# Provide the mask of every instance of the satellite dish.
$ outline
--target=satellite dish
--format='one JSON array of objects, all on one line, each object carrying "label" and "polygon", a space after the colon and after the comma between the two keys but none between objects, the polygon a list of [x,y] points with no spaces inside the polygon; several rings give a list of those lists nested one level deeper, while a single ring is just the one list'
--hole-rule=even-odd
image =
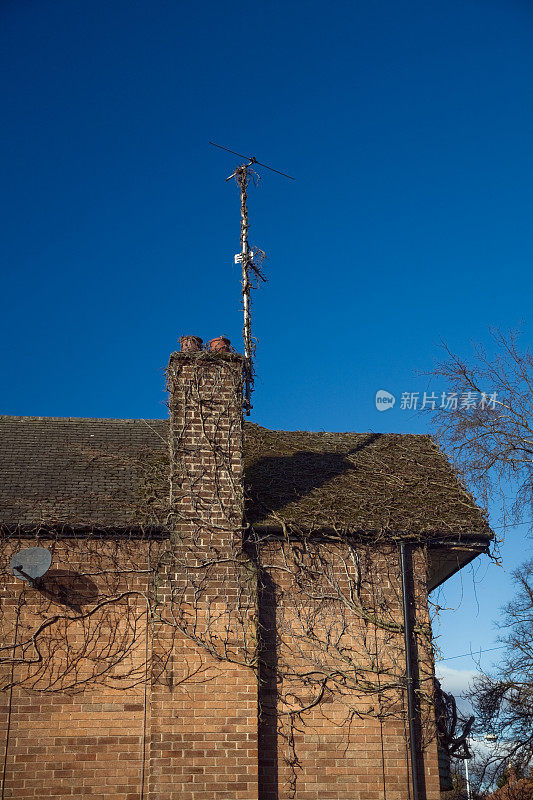
[{"label": "satellite dish", "polygon": [[48,549],[41,547],[31,547],[23,550],[13,556],[10,562],[10,567],[12,574],[33,586],[35,581],[46,573],[51,565],[52,555]]}]

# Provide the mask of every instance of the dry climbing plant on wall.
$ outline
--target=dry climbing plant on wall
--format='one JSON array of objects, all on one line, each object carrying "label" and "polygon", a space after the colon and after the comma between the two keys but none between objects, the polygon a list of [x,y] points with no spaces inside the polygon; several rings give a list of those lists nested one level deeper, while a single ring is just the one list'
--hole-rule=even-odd
[{"label": "dry climbing plant on wall", "polygon": [[[196,655],[183,661],[180,682],[200,681],[207,664],[235,663],[250,669],[259,683],[260,722],[275,727],[295,791],[299,767],[297,738],[313,713],[331,714],[348,729],[357,718],[373,717],[383,726],[389,719],[406,723],[403,635],[397,544],[386,531],[371,538],[353,535],[341,527],[326,532],[320,527],[287,525],[279,515],[277,530],[268,531],[243,522],[244,504],[242,477],[242,416],[234,411],[242,405],[241,363],[203,352],[193,364],[171,363],[167,377],[171,394],[170,460],[147,453],[138,457],[139,497],[131,512],[140,522],[135,532],[87,530],[77,535],[61,520],[8,533],[1,568],[5,586],[0,653],[3,690],[18,686],[43,692],[80,691],[94,684],[129,689],[148,680],[163,680],[176,638],[189,640]],[[9,556],[19,548],[38,542],[52,549],[55,566],[35,590],[16,581],[8,570]],[[419,692],[426,743],[433,737],[430,621],[421,618],[415,627],[421,670]],[[157,631],[157,648],[144,635],[147,628]],[[224,373],[230,367],[236,376],[230,391]],[[423,549],[418,550],[419,568],[425,566]]]},{"label": "dry climbing plant on wall", "polygon": [[[297,778],[298,760],[296,741],[310,711],[320,708],[326,716],[332,701],[343,707],[343,723],[348,729],[356,717],[375,717],[383,724],[388,718],[405,721],[404,692],[405,686],[400,572],[397,543],[387,534],[358,538],[341,528],[329,531],[286,525],[278,515],[275,534],[242,522],[243,494],[235,453],[241,449],[240,418],[234,413],[241,403],[241,378],[233,384],[233,395],[220,402],[229,384],[220,375],[228,368],[215,357],[201,354],[211,368],[206,371],[178,363],[168,374],[171,398],[172,452],[171,492],[173,543],[168,556],[174,583],[164,619],[213,658],[246,666],[258,673],[260,717],[276,717],[278,737],[285,742],[286,762],[291,766],[293,789]],[[425,713],[427,741],[434,733],[431,717],[433,685],[429,620],[421,619],[416,629],[420,662],[427,665],[427,673],[420,676],[419,701]],[[424,573],[424,555],[421,551],[419,565]],[[182,372],[189,368],[190,374],[184,380]]]}]

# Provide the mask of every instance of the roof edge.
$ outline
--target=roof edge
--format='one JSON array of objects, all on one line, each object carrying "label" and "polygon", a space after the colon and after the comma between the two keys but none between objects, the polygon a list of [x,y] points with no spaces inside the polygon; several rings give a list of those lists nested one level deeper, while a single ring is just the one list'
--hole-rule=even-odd
[{"label": "roof edge", "polygon": [[171,533],[170,529],[162,525],[131,525],[115,526],[57,523],[16,524],[2,523],[0,527],[0,538],[56,538],[57,536],[66,538],[75,537],[84,537],[107,538],[105,537],[144,539],[163,539],[170,538]]},{"label": "roof edge", "polygon": [[[348,535],[359,536],[379,536],[388,537],[392,540],[417,541],[435,546],[456,544],[460,546],[466,543],[487,546],[495,539],[495,534],[491,529],[489,533],[484,533],[428,531],[427,533],[422,532],[381,530],[375,529],[369,530],[344,528],[342,532]],[[325,527],[309,529],[292,525],[286,522],[286,530],[296,526],[302,534],[325,535],[338,535],[339,531],[332,528]],[[278,534],[283,533],[283,526],[270,525],[259,523],[251,523],[249,527],[261,533],[267,533]]]},{"label": "roof edge", "polygon": [[147,423],[162,422],[168,421],[168,418],[105,418],[69,417],[39,416],[0,415],[0,421],[18,421],[22,422],[31,421],[71,422],[104,422],[109,423],[113,422],[122,423],[139,423],[143,422]]}]

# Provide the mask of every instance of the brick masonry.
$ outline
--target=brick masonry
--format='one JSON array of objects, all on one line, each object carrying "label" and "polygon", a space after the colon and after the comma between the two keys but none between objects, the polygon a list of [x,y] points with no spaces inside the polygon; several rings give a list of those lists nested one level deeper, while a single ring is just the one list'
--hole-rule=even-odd
[{"label": "brick masonry", "polygon": [[[257,558],[242,556],[242,361],[239,355],[173,354],[169,366],[171,443],[170,512],[171,541],[57,536],[40,542],[53,551],[53,567],[37,590],[10,576],[6,567],[13,552],[36,542],[8,539],[3,550],[1,677],[5,690],[0,697],[2,799],[70,796],[116,800],[290,800],[408,800],[410,793],[404,692],[395,689],[382,696],[388,714],[368,714],[376,696],[344,699],[328,694],[290,727],[291,713],[301,707],[290,695],[303,696],[298,681],[280,683],[280,665],[317,660],[311,646],[293,646],[302,619],[297,587],[280,571],[284,546],[271,540],[260,555],[263,574],[257,572]],[[382,671],[393,663],[404,664],[401,632],[387,635],[367,621],[358,620],[342,640],[352,653],[366,641],[361,663],[373,652]],[[396,549],[376,544],[368,574],[387,602],[391,621],[401,621],[399,574]],[[423,800],[439,798],[437,756],[430,710],[424,710]],[[424,552],[413,554],[417,623],[428,623]],[[420,646],[421,687],[432,679],[431,653]]]}]

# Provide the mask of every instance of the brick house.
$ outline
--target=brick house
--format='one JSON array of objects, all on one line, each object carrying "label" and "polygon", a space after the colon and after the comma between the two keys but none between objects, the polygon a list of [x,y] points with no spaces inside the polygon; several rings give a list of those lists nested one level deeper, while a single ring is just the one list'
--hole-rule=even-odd
[{"label": "brick house", "polygon": [[[322,800],[436,800],[440,796],[428,593],[487,548],[491,537],[489,525],[430,436],[272,431],[242,420],[242,357],[232,353],[173,353],[167,372],[170,420],[136,420],[6,417],[0,418],[0,524],[3,532],[0,637],[2,798],[67,797],[162,800]],[[52,553],[52,567],[32,586],[11,572],[12,555],[35,545]]]}]

